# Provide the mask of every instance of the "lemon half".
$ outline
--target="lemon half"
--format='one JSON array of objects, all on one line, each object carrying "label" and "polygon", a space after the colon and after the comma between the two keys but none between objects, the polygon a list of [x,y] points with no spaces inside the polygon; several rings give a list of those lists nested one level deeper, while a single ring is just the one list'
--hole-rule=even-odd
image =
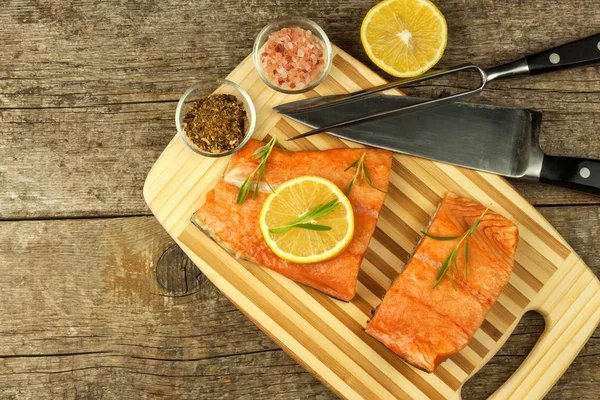
[{"label": "lemon half", "polygon": [[376,65],[386,72],[397,77],[413,77],[423,74],[437,63],[445,50],[447,41],[447,25],[444,16],[436,6],[428,0],[386,0],[377,4],[366,14],[361,27],[361,41],[368,56]]}]

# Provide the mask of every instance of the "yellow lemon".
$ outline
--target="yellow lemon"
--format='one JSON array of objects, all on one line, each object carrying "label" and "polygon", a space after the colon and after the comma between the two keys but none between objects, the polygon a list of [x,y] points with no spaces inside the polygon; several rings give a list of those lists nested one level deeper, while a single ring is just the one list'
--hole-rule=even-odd
[{"label": "yellow lemon", "polygon": [[351,203],[341,190],[331,181],[315,176],[302,176],[285,182],[278,187],[266,200],[262,208],[260,216],[260,228],[265,241],[274,253],[281,258],[296,263],[314,263],[330,259],[340,254],[348,246],[352,239],[354,231],[354,218]]},{"label": "yellow lemon", "polygon": [[376,65],[389,74],[399,77],[412,77],[420,75],[427,71],[439,61],[446,47],[447,39],[447,24],[443,15],[435,5],[428,0],[386,0],[377,4],[366,14],[361,27],[361,41],[368,56]]}]

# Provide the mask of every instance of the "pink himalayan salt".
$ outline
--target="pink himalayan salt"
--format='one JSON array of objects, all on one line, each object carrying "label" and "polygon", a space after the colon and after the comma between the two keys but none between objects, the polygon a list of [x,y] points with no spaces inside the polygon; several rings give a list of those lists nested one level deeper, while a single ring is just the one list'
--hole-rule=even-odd
[{"label": "pink himalayan salt", "polygon": [[320,40],[310,30],[306,30],[299,27],[285,28],[270,34],[260,58],[264,74],[270,82],[281,88],[289,90],[299,90],[307,86],[320,77],[324,70],[325,64],[323,46]]}]

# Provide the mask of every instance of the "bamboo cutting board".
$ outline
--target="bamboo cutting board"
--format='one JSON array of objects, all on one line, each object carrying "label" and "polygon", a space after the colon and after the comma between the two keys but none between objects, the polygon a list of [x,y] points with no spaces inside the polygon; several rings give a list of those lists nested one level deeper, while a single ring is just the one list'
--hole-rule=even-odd
[{"label": "bamboo cutting board", "polygon": [[[545,317],[546,329],[528,357],[511,378],[494,394],[495,398],[542,398],[569,366],[600,321],[600,283],[593,273],[545,219],[501,177],[402,155],[394,155],[388,194],[375,232],[360,271],[356,297],[349,303],[336,300],[260,266],[237,260],[190,223],[191,216],[203,204],[206,194],[223,174],[229,159],[210,159],[194,154],[177,135],[167,147],[153,167],[145,182],[144,195],[149,207],[164,227],[199,268],[239,309],[295,359],[341,397],[349,399],[423,398],[440,399],[448,398],[459,399],[462,384],[480,369],[501,347],[526,311],[537,310]],[[519,227],[520,241],[510,282],[467,348],[443,363],[432,375],[413,368],[364,332],[371,310],[378,305],[393,279],[397,276],[442,197],[449,191],[475,199],[514,221]],[[254,70],[251,57],[246,58],[227,78],[243,86],[255,102],[258,120],[255,137],[261,139],[266,135],[277,135],[281,140],[308,129],[271,111],[273,106],[310,96],[345,93],[384,83],[383,79],[338,48],[334,48],[334,58],[330,76],[314,91],[300,95],[285,95],[266,88]],[[290,143],[289,150],[311,150],[360,146],[326,135],[318,135]]]}]

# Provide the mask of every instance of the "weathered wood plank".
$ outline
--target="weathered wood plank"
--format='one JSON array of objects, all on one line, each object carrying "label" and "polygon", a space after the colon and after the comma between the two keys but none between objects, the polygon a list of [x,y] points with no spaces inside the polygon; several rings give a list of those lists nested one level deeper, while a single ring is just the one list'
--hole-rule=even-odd
[{"label": "weathered wood plank", "polygon": [[[278,2],[229,2],[218,9],[205,0],[190,4],[182,1],[157,2],[106,1],[56,2],[13,0],[5,3],[0,11],[0,38],[3,44],[0,75],[0,147],[4,161],[0,167],[0,183],[5,190],[0,195],[0,217],[5,219],[51,217],[144,214],[148,212],[141,195],[142,181],[152,163],[175,132],[172,120],[177,98],[192,81],[210,82],[211,77],[223,77],[250,52],[254,36],[269,19],[286,14],[304,14],[322,23],[334,42],[372,67],[361,46],[358,31],[361,19],[372,3],[355,0],[341,3],[330,0],[307,4],[286,0]],[[593,0],[574,0],[558,3],[547,0],[532,5],[525,2],[445,0],[436,2],[448,18],[450,30],[449,46],[439,66],[445,67],[470,60],[487,66],[600,30],[600,11]],[[597,65],[545,76],[496,82],[476,101],[540,109],[546,114],[541,143],[549,153],[600,157],[600,141],[588,140],[600,122],[600,80]],[[561,189],[518,183],[517,187],[535,204],[570,204],[597,203],[595,198]],[[463,78],[423,88],[422,94],[437,94],[466,84]]]},{"label": "weathered wood plank", "polygon": [[[0,148],[4,157],[0,167],[0,218],[4,219],[115,215],[137,215],[150,213],[142,197],[143,182],[150,167],[176,132],[173,119],[175,103],[130,104],[79,108],[0,110]],[[518,182],[516,186],[533,204],[598,203],[597,198],[547,185]],[[559,153],[566,145],[562,139],[563,133],[557,132],[545,141],[549,151]],[[581,147],[589,156],[600,155],[600,141],[578,139]]]},{"label": "weathered wood plank", "polygon": [[[5,3],[0,14],[0,37],[3,41],[1,107],[59,107],[176,99],[192,80],[225,75],[251,51],[255,35],[271,19],[285,15],[304,15],[322,24],[333,41],[364,62],[369,62],[360,44],[359,29],[362,18],[375,2],[327,0],[308,4],[289,0],[275,1],[227,2],[218,7],[208,0],[193,2],[180,0],[139,2],[116,0],[102,2],[84,1],[74,3],[64,0],[52,2],[13,0]],[[472,61],[484,65],[492,65],[548,46],[597,32],[600,28],[600,13],[595,0],[573,0],[557,3],[551,0],[540,1],[533,5],[523,2],[481,0],[477,2],[462,0],[440,0],[435,2],[445,14],[449,27],[448,48],[441,62],[442,67]],[[550,78],[533,78],[495,83],[496,98],[508,100],[524,97],[541,105],[545,104],[544,95],[573,94],[571,101],[582,102],[591,91],[598,91],[600,83],[594,66],[575,72],[561,72]]]},{"label": "weathered wood plank", "polygon": [[235,355],[204,360],[185,360],[146,359],[129,356],[90,354],[55,357],[48,356],[36,357],[29,362],[30,367],[35,366],[34,371],[28,370],[18,358],[4,360],[5,368],[11,372],[2,376],[0,395],[4,399],[48,399],[65,398],[92,399],[157,398],[197,399],[222,399],[226,398],[245,399],[311,399],[320,398],[335,399],[334,395],[280,350],[259,353]]},{"label": "weathered wood plank", "polygon": [[[162,254],[174,244],[153,217],[6,222],[0,223],[0,311],[0,398],[114,398],[168,395],[183,398],[263,398],[284,399],[335,398],[325,388],[281,351],[201,275],[197,284],[189,284],[186,290],[176,288],[176,274],[185,272],[185,260],[178,258],[177,250],[170,250],[158,269],[161,284],[157,283],[157,267]],[[541,210],[596,272],[600,273],[600,250],[594,245],[600,223],[600,206],[583,207],[550,207]],[[480,394],[491,393],[524,358],[543,326],[539,319],[529,317],[486,370],[474,378],[465,390],[466,398],[481,398]],[[578,398],[592,399],[599,382],[600,329],[549,397],[562,399],[565,394]],[[166,263],[176,270],[165,279]]]},{"label": "weathered wood plank", "polygon": [[2,155],[0,166],[0,219],[83,216],[149,214],[142,195],[143,182],[151,166],[176,132],[174,124],[175,103],[152,103],[150,104],[116,105],[85,108],[35,109],[0,111],[0,147]]}]

